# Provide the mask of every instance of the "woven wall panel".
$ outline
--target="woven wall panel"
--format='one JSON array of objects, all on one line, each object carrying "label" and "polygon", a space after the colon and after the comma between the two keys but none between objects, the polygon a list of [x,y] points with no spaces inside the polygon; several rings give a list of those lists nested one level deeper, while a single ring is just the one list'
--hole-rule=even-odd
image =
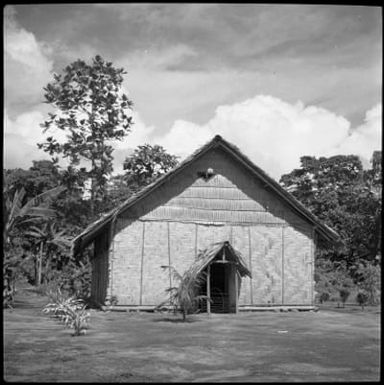
[{"label": "woven wall panel", "polygon": [[[196,232],[195,225],[193,224],[173,223],[169,223],[170,256],[171,261],[171,265],[176,269],[179,274],[183,274],[190,266],[194,262],[195,258],[195,247],[196,241],[195,236]],[[172,285],[177,285],[177,282],[172,281]]]},{"label": "woven wall panel", "polygon": [[118,304],[123,305],[138,305],[140,301],[141,264],[143,237],[143,230],[144,222],[136,221],[131,223],[115,236],[114,243],[114,251],[113,255],[110,259],[112,274],[110,285],[112,285],[109,291],[112,295],[117,296]]},{"label": "woven wall panel", "polygon": [[312,242],[308,231],[308,235],[302,233],[293,228],[288,227],[284,229],[284,304],[290,305],[301,304],[311,304],[312,300],[311,296],[312,290],[311,286],[313,282],[312,272],[311,243]]},{"label": "woven wall panel", "polygon": [[[228,241],[230,240],[231,229],[230,226],[209,226],[209,231],[213,232],[213,237],[214,243]],[[206,228],[206,226],[200,226],[199,226],[202,230],[203,231],[204,227]]]},{"label": "woven wall panel", "polygon": [[281,304],[282,292],[282,229],[277,227],[255,226],[250,228],[251,238],[252,270],[252,283],[253,305]]},{"label": "woven wall panel", "polygon": [[[249,246],[248,227],[238,226],[232,226],[232,245],[236,250],[240,252],[248,268],[250,268],[249,261]],[[239,280],[240,286],[239,305],[251,305],[251,289],[250,280],[247,276]]]},{"label": "woven wall panel", "polygon": [[169,273],[169,269],[162,269],[161,266],[165,266],[169,264],[168,255],[168,232],[167,223],[161,222],[147,222],[145,226],[144,253],[142,272],[142,305],[158,305],[170,296],[164,291],[170,286]]},{"label": "woven wall panel", "polygon": [[197,253],[198,253],[204,250],[210,245],[215,242],[215,236],[214,229],[216,226],[197,225]]}]

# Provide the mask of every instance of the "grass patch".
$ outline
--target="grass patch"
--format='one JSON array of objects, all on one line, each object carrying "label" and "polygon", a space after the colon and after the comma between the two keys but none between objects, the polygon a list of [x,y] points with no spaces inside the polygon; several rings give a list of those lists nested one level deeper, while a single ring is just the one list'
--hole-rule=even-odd
[{"label": "grass patch", "polygon": [[343,308],[337,308],[335,304],[324,304],[318,312],[257,312],[226,315],[218,314],[199,314],[189,317],[190,322],[181,322],[181,317],[150,313],[128,313],[92,311],[92,327],[83,338],[74,338],[56,321],[43,314],[34,307],[35,296],[24,296],[23,307],[4,311],[4,357],[5,379],[11,382],[45,382],[63,380],[73,382],[156,382],[227,381],[231,382],[332,381],[378,381],[380,364],[380,309],[372,307],[363,311],[360,307],[347,305]]}]

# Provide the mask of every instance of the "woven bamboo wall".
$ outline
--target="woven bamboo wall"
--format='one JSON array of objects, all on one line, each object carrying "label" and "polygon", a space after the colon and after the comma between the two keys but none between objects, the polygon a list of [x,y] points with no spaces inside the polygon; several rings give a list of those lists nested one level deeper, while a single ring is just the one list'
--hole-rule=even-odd
[{"label": "woven bamboo wall", "polygon": [[[249,238],[248,240],[249,226],[232,226],[231,232],[232,246],[241,253],[243,258],[247,265],[253,276],[252,266],[250,265],[249,254]],[[240,288],[239,305],[247,305],[251,304],[251,281],[249,277],[245,277],[241,279]]]},{"label": "woven bamboo wall", "polygon": [[290,305],[307,304],[312,304],[313,282],[313,259],[311,242],[311,235],[309,231],[305,235],[303,228],[300,232],[291,227],[284,228],[284,284],[284,304]]},{"label": "woven bamboo wall", "polygon": [[131,305],[140,305],[141,283],[141,264],[143,248],[143,237],[145,229],[144,223],[139,221],[131,221],[124,229],[115,236],[114,240],[113,255],[110,254],[111,276],[108,293],[112,296],[116,296],[118,300],[118,304]]},{"label": "woven bamboo wall", "polygon": [[252,282],[253,304],[270,305],[282,304],[282,227],[276,227],[258,226],[250,228],[250,232],[251,242],[250,246],[252,263],[252,269],[253,277]]},{"label": "woven bamboo wall", "polygon": [[[117,231],[110,253],[110,275],[108,293],[117,297],[119,305],[156,305],[165,298],[165,289],[173,284],[167,271],[161,270],[161,265],[173,265],[181,274],[192,264],[198,252],[214,242],[229,240],[235,249],[240,251],[252,273],[252,279],[246,278],[241,279],[239,305],[296,305],[311,304],[313,292],[313,248],[311,226],[284,204],[280,199],[224,153],[215,150],[203,157],[183,171],[181,175],[155,191],[121,215],[116,224]],[[207,181],[197,177],[197,171],[205,170],[211,166],[218,174]]]},{"label": "woven bamboo wall", "polygon": [[[181,274],[192,264],[195,258],[196,242],[196,224],[186,224],[182,223],[172,222],[168,224],[169,233],[168,237],[169,245],[170,265],[172,266]],[[177,284],[171,276],[173,286]]]}]

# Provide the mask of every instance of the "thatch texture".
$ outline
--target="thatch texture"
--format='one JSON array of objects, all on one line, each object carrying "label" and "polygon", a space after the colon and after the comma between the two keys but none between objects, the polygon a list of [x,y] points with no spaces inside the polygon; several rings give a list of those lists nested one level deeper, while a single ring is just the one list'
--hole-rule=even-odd
[{"label": "thatch texture", "polygon": [[228,261],[232,261],[235,265],[235,266],[241,277],[247,276],[251,278],[252,275],[247,266],[240,252],[232,247],[229,242],[219,242],[211,245],[199,253],[198,257],[196,260],[187,271],[189,276],[195,277],[202,273],[202,272],[215,258],[219,254],[223,252],[225,253],[225,257]]}]

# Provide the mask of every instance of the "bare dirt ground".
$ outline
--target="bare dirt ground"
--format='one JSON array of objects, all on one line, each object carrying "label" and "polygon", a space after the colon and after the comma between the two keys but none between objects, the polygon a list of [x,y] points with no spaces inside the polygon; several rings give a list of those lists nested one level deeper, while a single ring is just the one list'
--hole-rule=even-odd
[{"label": "bare dirt ground", "polygon": [[348,306],[344,309],[338,309],[332,304],[317,312],[267,312],[241,313],[237,315],[193,315],[187,323],[180,322],[180,316],[170,314],[111,312],[91,311],[91,328],[85,336],[71,337],[72,330],[66,329],[57,321],[42,313],[41,308],[48,300],[27,289],[19,291],[14,310],[4,310],[4,379],[9,382],[240,382],[379,381],[380,327],[380,309],[376,307],[363,311],[356,306]]}]

